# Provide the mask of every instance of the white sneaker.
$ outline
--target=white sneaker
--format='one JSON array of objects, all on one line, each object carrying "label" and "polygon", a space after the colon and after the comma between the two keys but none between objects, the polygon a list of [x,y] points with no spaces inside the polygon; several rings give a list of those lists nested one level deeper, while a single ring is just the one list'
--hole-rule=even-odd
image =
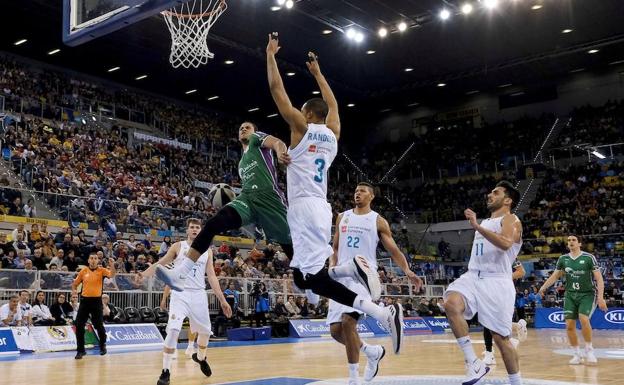
[{"label": "white sneaker", "polygon": [[493,352],[485,351],[483,353],[484,357],[483,359],[483,363],[488,366],[496,365],[496,361]]},{"label": "white sneaker", "polygon": [[185,355],[188,357],[193,357],[191,356],[195,353],[197,353],[197,349],[191,344],[189,344],[185,351]]},{"label": "white sneaker", "polygon": [[167,268],[164,266],[159,264],[156,269],[155,275],[159,279],[173,290],[178,291],[183,291],[186,278],[185,274],[181,274],[180,267],[181,263],[177,265],[172,268]]},{"label": "white sneaker", "polygon": [[371,270],[367,261],[365,257],[358,255],[351,261],[354,266],[354,277],[363,285],[367,288],[371,295],[372,301],[378,301],[381,295],[381,285],[378,272]]},{"label": "white sneaker", "polygon": [[386,319],[383,326],[390,332],[393,345],[393,350],[395,354],[399,354],[401,347],[402,349],[404,332],[403,327],[403,317],[402,306],[399,304],[393,304],[384,309],[387,315]]},{"label": "white sneaker", "polygon": [[359,378],[357,379],[349,379],[348,384],[349,385],[361,385],[361,383],[359,379]]},{"label": "white sneaker", "polygon": [[382,346],[377,346],[377,353],[373,355],[366,357],[368,358],[364,373],[364,381],[367,382],[371,381],[374,377],[378,374],[380,361],[384,358],[385,354],[385,348]]},{"label": "white sneaker", "polygon": [[518,339],[514,338],[510,338],[510,342],[511,342],[512,346],[516,351],[517,349],[517,348],[520,342]]},{"label": "white sneaker", "polygon": [[517,330],[519,342],[520,341],[525,341],[527,338],[528,334],[526,321],[524,319],[520,319],[517,324],[518,324],[518,332]]},{"label": "white sneaker", "polygon": [[462,385],[475,385],[490,371],[489,367],[485,365],[483,361],[477,358],[470,364],[466,363],[466,377],[462,383]]},{"label": "white sneaker", "polygon": [[597,365],[597,359],[594,353],[594,350],[592,349],[588,350],[586,350],[585,355],[585,364],[588,365],[592,366],[593,365]]},{"label": "white sneaker", "polygon": [[569,365],[578,365],[582,364],[582,357],[578,354],[575,353],[571,360],[569,361]]}]

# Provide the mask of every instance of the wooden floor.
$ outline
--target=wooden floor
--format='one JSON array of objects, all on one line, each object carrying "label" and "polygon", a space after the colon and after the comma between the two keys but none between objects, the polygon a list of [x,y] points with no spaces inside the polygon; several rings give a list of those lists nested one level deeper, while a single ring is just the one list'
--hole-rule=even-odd
[{"label": "wooden floor", "polygon": [[[231,347],[219,347],[208,349],[209,361],[215,374],[210,378],[205,378],[195,363],[187,359],[181,350],[172,368],[171,385],[204,384],[215,384],[275,377],[287,377],[317,379],[344,378],[348,375],[343,347],[328,339],[280,344]],[[115,353],[104,356],[89,355],[81,361],[76,361],[67,354],[37,359],[24,359],[0,362],[0,383],[13,384],[81,385],[106,384],[155,384],[161,369],[161,355],[159,351],[150,350],[145,352],[125,353]],[[564,331],[549,330],[535,331],[530,329],[528,340],[519,346],[521,369],[524,378],[560,381],[572,383],[603,384],[607,385],[624,384],[623,360],[602,358],[596,367],[568,366],[569,355],[554,354],[553,349],[567,349]],[[401,355],[388,354],[382,362],[379,377],[390,376],[463,375],[462,355],[450,334],[406,337],[404,349]],[[604,348],[624,359],[624,332],[597,331],[593,345],[597,348]],[[506,377],[501,358],[497,353],[498,364],[487,378],[492,379]],[[481,334],[472,334],[476,350],[480,354],[483,349]],[[367,340],[375,344],[382,343],[388,348],[391,344],[388,339],[376,338]],[[365,362],[363,358],[360,366],[362,372]]]}]

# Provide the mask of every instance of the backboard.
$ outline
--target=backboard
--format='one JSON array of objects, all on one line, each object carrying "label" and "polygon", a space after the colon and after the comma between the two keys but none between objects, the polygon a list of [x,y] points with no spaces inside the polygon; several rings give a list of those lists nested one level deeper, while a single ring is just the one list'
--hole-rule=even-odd
[{"label": "backboard", "polygon": [[187,2],[189,0],[63,0],[63,42],[70,46],[76,46],[96,38],[110,33],[177,5]]}]

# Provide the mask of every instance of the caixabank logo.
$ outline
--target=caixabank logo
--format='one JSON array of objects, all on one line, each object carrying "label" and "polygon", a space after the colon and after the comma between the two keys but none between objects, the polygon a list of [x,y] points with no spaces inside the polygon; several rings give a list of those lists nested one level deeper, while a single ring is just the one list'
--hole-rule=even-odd
[{"label": "caixabank logo", "polygon": [[604,316],[605,321],[615,324],[624,324],[624,310],[622,309],[618,309],[616,310],[608,311]]}]

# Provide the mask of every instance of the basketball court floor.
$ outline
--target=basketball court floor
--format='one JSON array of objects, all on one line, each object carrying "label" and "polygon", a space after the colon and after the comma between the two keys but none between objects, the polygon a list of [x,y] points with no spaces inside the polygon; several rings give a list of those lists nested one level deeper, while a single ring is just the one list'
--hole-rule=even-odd
[{"label": "basketball court floor", "polygon": [[[172,365],[171,385],[224,384],[267,385],[327,385],[346,384],[348,375],[343,347],[327,338],[308,340],[291,340],[287,343],[279,343],[275,340],[251,344],[213,343],[207,354],[213,371],[212,377],[207,378],[202,375],[197,364],[186,358],[183,350],[178,350],[178,358]],[[98,356],[96,350],[79,362],[73,359],[73,352],[24,355],[18,358],[2,357],[0,363],[2,383],[47,385],[140,384],[155,384],[161,371],[162,356],[159,350],[127,352],[112,352],[105,356]],[[624,385],[622,366],[624,362],[624,334],[620,331],[595,331],[594,344],[599,361],[597,367],[567,365],[571,355],[566,343],[565,330],[530,330],[528,339],[519,346],[521,371],[527,385],[554,385],[589,384]],[[411,336],[405,337],[405,346],[400,355],[387,354],[381,365],[379,376],[370,384],[459,385],[463,374],[462,355],[450,333],[439,335]],[[481,384],[507,384],[506,375],[500,355],[496,354],[498,364]],[[480,333],[473,333],[472,337],[478,354],[483,350],[483,341]],[[369,338],[370,343],[390,345],[389,338]],[[363,358],[360,366],[361,372],[366,362]]]}]

